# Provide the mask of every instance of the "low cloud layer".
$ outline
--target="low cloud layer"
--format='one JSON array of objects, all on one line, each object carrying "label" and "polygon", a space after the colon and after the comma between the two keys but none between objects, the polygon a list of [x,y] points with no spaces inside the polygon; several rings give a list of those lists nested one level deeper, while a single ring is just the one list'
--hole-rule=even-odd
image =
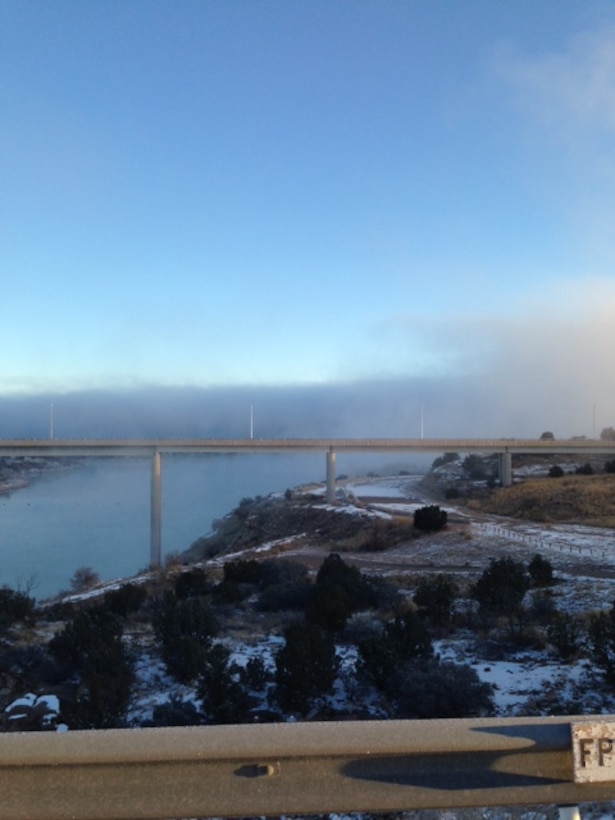
[{"label": "low cloud layer", "polygon": [[[510,312],[487,316],[451,316],[448,320],[402,317],[390,331],[397,347],[389,368],[379,377],[361,375],[359,362],[352,379],[308,386],[172,387],[153,386],[0,397],[0,438],[49,437],[53,411],[53,432],[56,437],[249,437],[251,413],[256,437],[420,437],[534,437],[549,429],[558,437],[598,435],[604,427],[615,425],[615,283],[606,278],[588,278],[584,283],[561,283],[549,293],[526,294]],[[424,347],[426,365],[419,376],[410,364],[419,345]],[[429,367],[430,351],[435,361],[449,361],[447,369]],[[409,364],[404,376],[404,356]]]}]

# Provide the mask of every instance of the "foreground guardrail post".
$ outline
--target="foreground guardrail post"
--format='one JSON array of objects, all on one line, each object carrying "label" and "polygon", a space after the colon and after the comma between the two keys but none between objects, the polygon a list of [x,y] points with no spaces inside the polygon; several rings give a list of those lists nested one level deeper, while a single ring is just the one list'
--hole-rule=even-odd
[{"label": "foreground guardrail post", "polygon": [[581,820],[580,812],[578,806],[567,806],[563,807],[559,807],[559,820]]}]

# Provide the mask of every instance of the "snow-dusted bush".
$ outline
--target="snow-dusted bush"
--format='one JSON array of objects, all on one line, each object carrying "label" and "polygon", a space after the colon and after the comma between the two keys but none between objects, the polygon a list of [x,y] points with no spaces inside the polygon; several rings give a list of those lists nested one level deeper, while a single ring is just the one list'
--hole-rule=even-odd
[{"label": "snow-dusted bush", "polygon": [[68,664],[77,672],[80,680],[79,693],[75,700],[68,704],[64,714],[67,722],[71,728],[111,728],[121,726],[129,701],[134,675],[132,659],[122,640],[123,625],[121,618],[104,607],[100,606],[77,613],[72,620],[67,622],[63,631],[56,634],[49,643],[50,652],[58,661]]},{"label": "snow-dusted bush", "polygon": [[493,688],[491,684],[481,681],[475,670],[467,665],[440,661],[436,657],[425,660],[408,662],[398,667],[387,688],[393,700],[395,717],[424,719],[437,718],[455,718],[483,716],[493,712]]},{"label": "snow-dusted bush", "polygon": [[319,569],[311,597],[306,605],[306,620],[332,633],[342,631],[351,613],[373,606],[374,597],[371,585],[357,568],[347,564],[337,553],[332,553],[324,560]]},{"label": "snow-dusted bush", "polygon": [[523,563],[507,556],[499,559],[492,559],[474,586],[472,592],[472,597],[478,601],[480,615],[485,618],[504,616],[508,619],[511,630],[519,615],[522,602],[530,586],[530,580]]},{"label": "snow-dusted bush", "polygon": [[332,634],[342,632],[353,610],[352,604],[348,594],[343,588],[331,582],[320,584],[315,584],[305,609],[305,615],[306,621]]},{"label": "snow-dusted bush", "polygon": [[241,678],[240,671],[229,663],[230,653],[228,649],[221,644],[214,644],[209,646],[205,656],[205,662],[198,683],[198,695],[201,701],[203,712],[206,716],[208,722],[216,724],[225,724],[242,723],[247,720],[251,704],[251,700]]},{"label": "snow-dusted bush", "polygon": [[218,633],[219,625],[208,604],[200,598],[192,597],[178,600],[174,592],[167,591],[157,602],[152,622],[155,634],[161,646],[162,658],[170,674],[179,681],[186,683],[192,681],[201,673],[206,653],[212,638]]},{"label": "snow-dusted bush", "polygon": [[174,586],[176,597],[179,599],[204,595],[211,591],[211,584],[205,571],[199,568],[193,568],[182,572],[178,575]]},{"label": "snow-dusted bush", "polygon": [[19,590],[15,590],[4,584],[0,589],[0,628],[5,628],[17,622],[33,621],[34,617],[35,604],[35,600],[25,592]]},{"label": "snow-dusted bush", "polygon": [[250,657],[245,666],[241,671],[241,679],[249,689],[258,691],[264,689],[271,677],[266,665],[262,658],[257,656]]},{"label": "snow-dusted bush", "polygon": [[432,641],[424,625],[416,612],[410,610],[384,625],[379,635],[367,638],[359,644],[360,664],[361,671],[367,674],[377,688],[386,690],[388,683],[399,665],[410,660],[430,657],[433,653]]},{"label": "snow-dusted bush", "polygon": [[454,600],[458,593],[458,585],[452,577],[444,574],[439,574],[435,576],[427,576],[420,579],[413,597],[414,602],[419,608],[434,624],[443,625],[450,621]]},{"label": "snow-dusted bush", "polygon": [[551,590],[547,589],[537,589],[532,593],[526,613],[526,618],[538,625],[547,626],[551,623],[557,613],[554,599]]},{"label": "snow-dusted bush", "polygon": [[307,581],[299,583],[289,583],[275,584],[268,586],[260,593],[257,604],[257,608],[263,612],[278,612],[287,610],[292,611],[303,611],[307,605],[313,592],[313,584]]},{"label": "snow-dusted bush", "polygon": [[528,570],[533,587],[547,587],[553,585],[554,581],[553,572],[553,567],[550,561],[544,558],[539,554],[535,554],[528,565]]},{"label": "snow-dusted bush", "polygon": [[97,572],[95,572],[89,565],[76,569],[70,581],[71,590],[76,593],[85,591],[91,588],[100,582],[100,578]]},{"label": "snow-dusted bush", "polygon": [[297,584],[306,583],[308,576],[307,568],[298,561],[284,558],[273,558],[261,562],[260,584],[265,587],[275,584]]},{"label": "snow-dusted bush", "polygon": [[414,527],[424,532],[436,532],[447,526],[447,511],[442,509],[437,505],[430,505],[417,509],[414,513]]},{"label": "snow-dusted bush", "polygon": [[615,685],[615,605],[608,611],[602,611],[591,614],[588,627],[589,649],[590,655],[595,664],[603,671],[608,682]]},{"label": "snow-dusted bush", "polygon": [[312,624],[297,622],[287,627],[284,634],[285,644],[278,652],[275,658],[276,697],[281,707],[288,712],[304,715],[312,708],[318,699],[331,692],[339,669],[339,661],[331,635]]},{"label": "snow-dusted bush", "polygon": [[459,454],[455,452],[445,452],[442,456],[438,456],[433,462],[431,468],[433,471],[447,464],[454,463],[460,460]]},{"label": "snow-dusted bush", "polygon": [[121,618],[103,606],[97,606],[86,610],[79,611],[65,624],[64,629],[56,633],[49,643],[49,650],[57,660],[67,662],[80,669],[96,666],[99,651],[104,647],[121,641],[123,626]]},{"label": "snow-dusted bush", "polygon": [[119,587],[105,594],[104,599],[104,606],[109,610],[123,617],[126,617],[131,614],[138,611],[144,603],[147,597],[147,592],[143,584],[124,584]]},{"label": "snow-dusted bush", "polygon": [[193,701],[184,699],[179,693],[172,693],[166,702],[154,706],[152,713],[152,718],[144,723],[144,726],[153,727],[180,726],[185,726],[198,725],[203,722],[203,716],[199,711]]},{"label": "snow-dusted bush", "polygon": [[224,563],[224,580],[229,582],[251,584],[257,584],[261,581],[263,569],[262,568],[262,563],[253,559],[241,559]]},{"label": "snow-dusted bush", "polygon": [[473,454],[469,454],[463,461],[462,466],[465,473],[471,478],[475,480],[482,480],[488,477],[487,463],[484,458],[479,455]]},{"label": "snow-dusted bush", "polygon": [[583,621],[577,616],[564,612],[556,612],[548,627],[547,634],[550,643],[555,648],[562,659],[567,660],[575,657],[581,648],[585,632]]},{"label": "snow-dusted bush", "polygon": [[594,471],[593,468],[589,462],[586,463],[576,468],[575,474],[580,475],[593,475]]}]

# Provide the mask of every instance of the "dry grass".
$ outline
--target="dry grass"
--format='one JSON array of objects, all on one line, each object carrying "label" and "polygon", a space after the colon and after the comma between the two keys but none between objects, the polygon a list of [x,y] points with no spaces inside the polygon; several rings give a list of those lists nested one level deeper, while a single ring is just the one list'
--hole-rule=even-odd
[{"label": "dry grass", "polygon": [[560,478],[546,478],[529,480],[511,487],[498,490],[488,498],[473,501],[468,505],[473,509],[488,513],[543,522],[567,521],[597,526],[615,528],[615,474],[589,476],[564,476]]}]

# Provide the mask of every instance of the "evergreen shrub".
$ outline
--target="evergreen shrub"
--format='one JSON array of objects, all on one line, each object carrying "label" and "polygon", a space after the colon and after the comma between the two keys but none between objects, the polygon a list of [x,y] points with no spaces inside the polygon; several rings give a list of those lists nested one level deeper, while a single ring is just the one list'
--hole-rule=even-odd
[{"label": "evergreen shrub", "polygon": [[417,509],[414,513],[414,527],[424,532],[436,532],[447,526],[447,511],[442,509],[437,505],[430,505]]}]

